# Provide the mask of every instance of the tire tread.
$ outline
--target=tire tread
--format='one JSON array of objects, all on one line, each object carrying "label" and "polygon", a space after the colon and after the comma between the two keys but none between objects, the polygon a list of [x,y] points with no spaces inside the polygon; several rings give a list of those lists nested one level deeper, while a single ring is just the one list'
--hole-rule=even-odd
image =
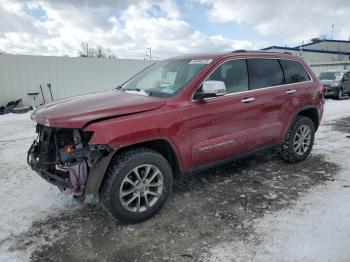
[{"label": "tire tread", "polygon": [[[304,116],[297,116],[292,125],[288,131],[284,144],[282,146],[281,153],[282,157],[286,162],[293,163],[299,162],[305,159],[309,154],[312,149],[314,138],[315,130],[313,121],[309,118]],[[301,124],[305,124],[310,126],[311,128],[312,136],[310,144],[310,148],[308,150],[306,154],[300,157],[295,154],[293,147],[293,141],[294,135]]]},{"label": "tire tread", "polygon": [[[154,214],[145,218],[139,218],[136,213],[134,218],[126,218],[123,214],[119,214],[113,211],[113,207],[111,205],[112,201],[111,196],[112,189],[116,179],[118,175],[122,169],[129,161],[133,160],[137,156],[145,155],[152,156],[162,159],[167,163],[168,163],[166,159],[158,152],[148,148],[144,147],[135,147],[114,156],[111,161],[108,169],[105,175],[106,176],[102,184],[99,194],[99,199],[102,207],[107,213],[113,217],[118,219],[121,223],[135,223],[140,222],[154,215],[161,207],[161,206],[155,210]],[[167,170],[172,176],[170,165]],[[172,185],[172,178],[171,180],[171,187]]]}]

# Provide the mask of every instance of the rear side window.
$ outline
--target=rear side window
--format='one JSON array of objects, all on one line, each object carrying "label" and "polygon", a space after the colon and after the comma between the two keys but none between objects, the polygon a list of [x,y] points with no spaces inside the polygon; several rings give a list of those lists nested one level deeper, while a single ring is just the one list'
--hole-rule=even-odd
[{"label": "rear side window", "polygon": [[299,62],[290,60],[280,60],[285,76],[285,82],[286,84],[302,82],[311,80],[308,74],[304,68]]},{"label": "rear side window", "polygon": [[250,88],[254,90],[255,89],[264,88],[284,84],[283,73],[282,69],[277,59],[248,59],[247,61],[249,74],[250,84]]}]

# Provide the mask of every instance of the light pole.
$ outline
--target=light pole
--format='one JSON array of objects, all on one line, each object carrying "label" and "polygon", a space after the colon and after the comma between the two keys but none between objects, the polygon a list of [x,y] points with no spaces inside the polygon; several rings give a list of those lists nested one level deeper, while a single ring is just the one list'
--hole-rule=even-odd
[{"label": "light pole", "polygon": [[146,57],[149,56],[149,60],[151,60],[152,56],[152,49],[150,46],[148,49],[147,47],[146,53]]},{"label": "light pole", "polygon": [[334,28],[334,24],[332,24],[331,27],[331,39],[333,39]]}]

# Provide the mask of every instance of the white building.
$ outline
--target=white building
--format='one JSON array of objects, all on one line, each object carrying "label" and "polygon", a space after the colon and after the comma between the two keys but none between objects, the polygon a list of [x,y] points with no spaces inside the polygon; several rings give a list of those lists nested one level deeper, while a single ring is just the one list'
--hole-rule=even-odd
[{"label": "white building", "polygon": [[312,39],[310,43],[299,46],[294,47],[272,46],[262,49],[263,50],[272,51],[287,52],[291,53],[295,55],[302,56],[307,63],[312,67],[316,74],[319,74],[320,72],[335,69],[350,69],[350,41],[340,40],[328,40]]},{"label": "white building", "polygon": [[4,105],[8,102],[13,100],[22,99],[24,105],[33,105],[33,98],[27,94],[38,92],[37,100],[37,104],[43,103],[43,98],[40,89],[41,84],[46,102],[51,101],[51,96],[47,84],[51,84],[52,95],[55,100],[71,96],[113,89],[127,80],[132,76],[154,62],[147,60],[123,59],[82,58],[78,57],[58,57],[40,56],[18,55],[0,54],[0,106]]}]

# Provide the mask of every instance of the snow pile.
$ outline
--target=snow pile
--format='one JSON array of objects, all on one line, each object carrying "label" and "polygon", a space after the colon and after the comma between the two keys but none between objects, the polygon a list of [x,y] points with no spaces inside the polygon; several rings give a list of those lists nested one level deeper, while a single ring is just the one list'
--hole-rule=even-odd
[{"label": "snow pile", "polygon": [[[265,215],[263,219],[254,222],[254,233],[245,241],[238,241],[222,243],[212,248],[210,257],[203,259],[210,261],[334,261],[350,261],[350,255],[350,161],[350,138],[346,138],[347,134],[335,131],[330,126],[324,125],[319,128],[316,138],[316,143],[312,153],[325,155],[327,160],[339,164],[342,168],[341,172],[336,175],[336,180],[325,185],[317,187],[300,199],[292,209],[284,210],[276,213]],[[342,101],[327,101],[323,122],[326,123],[345,116],[350,116],[350,100]]]},{"label": "snow pile", "polygon": [[0,201],[0,261],[8,261],[18,259],[18,254],[10,253],[8,250],[14,240],[15,236],[29,229],[32,223],[62,210],[68,205],[73,206],[78,205],[70,198],[64,197],[57,188],[49,184],[32,171],[26,162],[26,153],[35,136],[35,128],[34,123],[29,119],[29,113],[20,115],[10,114],[0,116]]}]

